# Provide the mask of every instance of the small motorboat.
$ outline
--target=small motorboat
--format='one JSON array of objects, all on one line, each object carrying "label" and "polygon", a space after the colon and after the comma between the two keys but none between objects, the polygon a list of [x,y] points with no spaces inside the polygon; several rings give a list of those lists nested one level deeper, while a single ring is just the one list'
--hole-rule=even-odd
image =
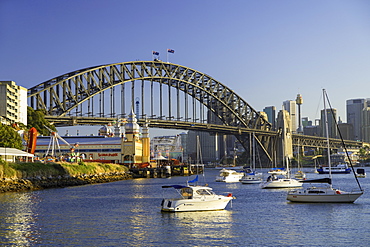
[{"label": "small motorboat", "polygon": [[251,172],[246,172],[242,178],[239,181],[244,184],[258,184],[262,182],[264,180],[262,179],[263,175],[264,174],[253,171],[249,171]]},{"label": "small motorboat", "polygon": [[234,182],[239,182],[239,181],[244,175],[244,173],[242,172],[238,172],[234,170],[227,169],[223,169],[219,172],[221,173],[216,177],[216,182],[225,182],[229,183]]},{"label": "small motorboat", "polygon": [[163,199],[161,205],[161,211],[174,212],[199,211],[224,210],[230,201],[234,198],[230,192],[228,195],[218,195],[213,192],[212,188],[207,186],[189,185],[184,186],[180,185],[171,185],[167,186],[162,186],[162,188],[173,188],[178,191],[179,197],[175,198],[171,198]]},{"label": "small motorboat", "polygon": [[356,176],[359,178],[365,178],[366,176],[366,172],[364,168],[357,168],[356,171]]}]

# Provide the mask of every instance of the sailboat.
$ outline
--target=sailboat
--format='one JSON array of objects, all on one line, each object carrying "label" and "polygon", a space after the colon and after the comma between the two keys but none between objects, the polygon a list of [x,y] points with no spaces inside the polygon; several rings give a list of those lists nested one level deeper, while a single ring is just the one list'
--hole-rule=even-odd
[{"label": "sailboat", "polygon": [[255,149],[256,151],[255,144],[255,135],[253,132],[253,154],[252,169],[248,168],[246,168],[244,176],[239,180],[241,183],[246,184],[258,184],[262,182],[262,176],[263,174],[256,171],[256,164]]},{"label": "sailboat", "polygon": [[[325,89],[323,89],[324,111],[325,122],[327,143],[327,153],[329,169],[329,176],[328,178],[312,180],[306,180],[302,183],[326,183],[328,186],[318,187],[312,186],[308,188],[297,189],[289,191],[287,195],[287,200],[294,202],[326,203],[328,202],[333,203],[353,203],[357,199],[364,193],[357,179],[356,174],[355,176],[357,183],[359,187],[359,191],[352,191],[348,192],[341,190],[333,188],[332,183],[331,169],[330,148],[329,139],[328,124],[328,120],[326,108],[326,101],[328,98]],[[351,164],[352,170],[353,168]]]}]

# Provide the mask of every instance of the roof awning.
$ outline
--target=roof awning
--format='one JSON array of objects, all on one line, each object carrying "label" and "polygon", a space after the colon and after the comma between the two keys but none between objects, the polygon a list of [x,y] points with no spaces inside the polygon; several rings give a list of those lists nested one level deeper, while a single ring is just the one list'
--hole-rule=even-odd
[{"label": "roof awning", "polygon": [[17,156],[30,157],[34,157],[34,155],[23,151],[18,149],[12,148],[8,148],[0,147],[0,155],[9,156]]}]

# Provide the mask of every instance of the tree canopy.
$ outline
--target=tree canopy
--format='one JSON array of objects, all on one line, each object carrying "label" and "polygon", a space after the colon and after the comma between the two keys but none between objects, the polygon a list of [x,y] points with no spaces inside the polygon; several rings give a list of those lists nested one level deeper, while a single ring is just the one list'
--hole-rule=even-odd
[{"label": "tree canopy", "polygon": [[2,124],[0,126],[0,147],[4,147],[15,148],[22,150],[23,149],[22,140],[21,136],[19,134],[15,129],[8,125]]},{"label": "tree canopy", "polygon": [[38,110],[34,110],[33,108],[29,107],[27,109],[27,113],[28,119],[27,117],[28,126],[26,127],[30,128],[33,127],[37,129],[38,133],[41,135],[46,136],[50,135],[49,131],[43,126],[46,126],[53,130],[53,131],[57,131],[56,130],[55,126],[51,125],[46,119],[45,121],[45,111],[40,109]]}]

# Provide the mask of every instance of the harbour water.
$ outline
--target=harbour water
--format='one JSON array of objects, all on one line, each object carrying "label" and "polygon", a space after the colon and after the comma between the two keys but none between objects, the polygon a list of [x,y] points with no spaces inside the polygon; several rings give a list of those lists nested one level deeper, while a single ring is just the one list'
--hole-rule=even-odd
[{"label": "harbour water", "polygon": [[[109,183],[18,193],[8,193],[0,194],[0,245],[5,246],[350,246],[368,246],[370,239],[370,177],[359,179],[366,193],[353,204],[339,204],[289,203],[286,199],[287,189],[261,190],[258,185],[235,183],[227,184],[214,181],[219,169],[206,169],[205,178],[209,185],[218,193],[231,193],[238,198],[223,211],[201,212],[166,213],[160,212],[160,204],[163,196],[162,185],[185,184],[187,177],[181,177],[127,180]],[[334,175],[334,184],[343,189],[356,187],[353,174]],[[310,173],[309,178],[326,176]],[[370,174],[369,168],[366,174]]]}]

